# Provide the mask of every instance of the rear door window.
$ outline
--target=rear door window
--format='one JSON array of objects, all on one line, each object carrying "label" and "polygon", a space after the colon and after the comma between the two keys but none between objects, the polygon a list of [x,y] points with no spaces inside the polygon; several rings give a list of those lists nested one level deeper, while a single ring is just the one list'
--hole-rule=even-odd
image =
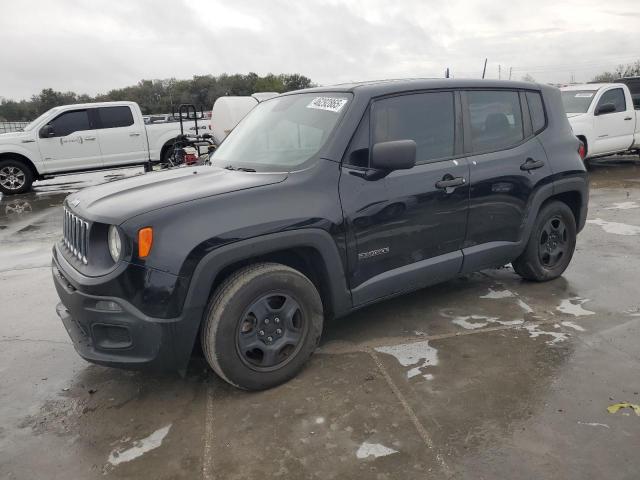
[{"label": "rear door window", "polygon": [[127,106],[116,106],[112,107],[101,107],[97,109],[99,118],[101,123],[101,128],[114,128],[125,127],[133,125],[134,121],[131,109]]},{"label": "rear door window", "polygon": [[454,152],[455,124],[454,98],[452,92],[428,92],[430,93],[412,94],[387,98],[376,101],[373,107],[372,122],[372,143],[410,139],[415,141],[417,146],[416,157],[416,163],[427,163],[453,156]]},{"label": "rear door window", "polygon": [[88,115],[87,110],[76,110],[72,111],[68,111],[63,113],[50,122],[54,130],[54,136],[59,137],[66,136],[78,131],[83,131],[90,130],[91,128]]},{"label": "rear door window", "polygon": [[474,153],[488,152],[507,149],[520,143],[524,138],[521,108],[518,91],[489,91],[473,90],[466,92],[468,113],[470,122],[470,132],[471,148]]},{"label": "rear door window", "polygon": [[616,107],[615,112],[622,112],[626,110],[626,102],[624,92],[622,88],[614,88],[616,89],[609,90],[603,94],[598,103],[598,107],[608,103],[612,104]]}]

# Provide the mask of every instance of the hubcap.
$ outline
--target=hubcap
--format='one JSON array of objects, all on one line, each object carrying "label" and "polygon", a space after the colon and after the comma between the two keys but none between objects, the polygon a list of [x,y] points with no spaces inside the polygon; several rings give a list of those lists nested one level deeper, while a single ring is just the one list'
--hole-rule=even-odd
[{"label": "hubcap", "polygon": [[568,234],[566,226],[562,218],[558,216],[554,216],[546,222],[541,232],[538,251],[541,263],[547,268],[553,268],[558,265],[567,253],[568,245]]},{"label": "hubcap", "polygon": [[13,166],[6,166],[0,169],[0,185],[5,188],[9,190],[18,190],[24,186],[26,179],[24,171],[17,167]]},{"label": "hubcap", "polygon": [[251,304],[245,312],[239,324],[236,344],[238,352],[244,363],[256,370],[269,370],[280,367],[293,358],[301,346],[306,327],[305,317],[298,303],[292,296],[282,293],[274,293],[262,297]]}]

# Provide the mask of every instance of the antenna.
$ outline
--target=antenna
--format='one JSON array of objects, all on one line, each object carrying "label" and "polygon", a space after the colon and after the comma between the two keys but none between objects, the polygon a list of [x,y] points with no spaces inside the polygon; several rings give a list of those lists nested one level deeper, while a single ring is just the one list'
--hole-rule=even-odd
[{"label": "antenna", "polygon": [[485,58],[483,70],[482,75],[482,79],[486,78],[485,77],[487,62],[487,58]]},{"label": "antenna", "polygon": [[446,70],[445,74],[445,78],[450,78],[450,74],[449,67],[447,67]]},{"label": "antenna", "polygon": [[498,68],[499,79],[501,79],[501,66],[499,63]]},{"label": "antenna", "polygon": [[509,80],[511,80],[512,76],[512,67],[510,67],[509,72]]}]

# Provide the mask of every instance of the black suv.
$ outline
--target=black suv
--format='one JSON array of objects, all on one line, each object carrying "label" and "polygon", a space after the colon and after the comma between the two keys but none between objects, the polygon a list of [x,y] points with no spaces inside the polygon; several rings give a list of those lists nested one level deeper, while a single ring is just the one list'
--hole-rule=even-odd
[{"label": "black suv", "polygon": [[210,366],[227,382],[245,389],[265,389],[294,377],[319,343],[324,318],[342,316],[360,307],[470,272],[511,262],[516,272],[528,280],[543,281],[559,277],[568,266],[587,213],[588,181],[557,88],[529,83],[448,79],[385,81],[309,89],[281,95],[258,105],[231,133],[213,156],[212,165],[177,169],[104,184],[68,196],[64,206],[64,233],[53,252],[53,273],[61,304],[56,308],[81,357],[102,365],[185,370],[198,337]]}]

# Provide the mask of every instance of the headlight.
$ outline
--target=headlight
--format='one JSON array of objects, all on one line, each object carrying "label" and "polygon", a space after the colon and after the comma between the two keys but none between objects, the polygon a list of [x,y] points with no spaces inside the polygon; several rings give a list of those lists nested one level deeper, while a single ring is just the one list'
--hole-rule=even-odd
[{"label": "headlight", "polygon": [[120,260],[122,249],[122,244],[120,235],[118,230],[116,226],[110,225],[108,232],[108,241],[109,251],[114,262],[118,262]]}]

